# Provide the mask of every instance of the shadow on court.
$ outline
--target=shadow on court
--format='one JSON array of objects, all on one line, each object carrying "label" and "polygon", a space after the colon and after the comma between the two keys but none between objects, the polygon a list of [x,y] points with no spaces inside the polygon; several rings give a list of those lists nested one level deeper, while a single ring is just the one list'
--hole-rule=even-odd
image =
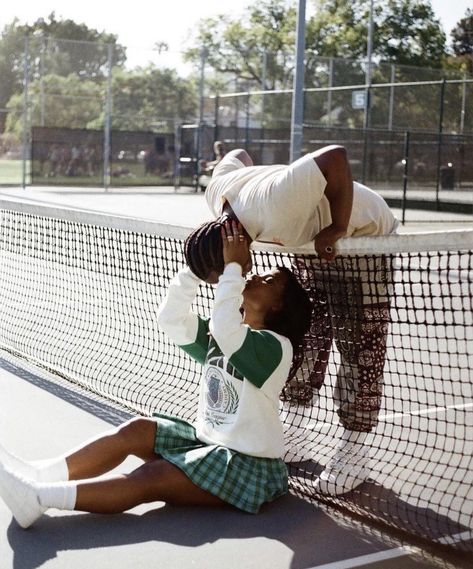
[{"label": "shadow on court", "polygon": [[[12,522],[7,530],[7,539],[14,553],[13,569],[36,569],[67,551],[94,552],[94,567],[102,566],[99,556],[107,556],[107,549],[130,546],[152,549],[160,550],[167,544],[180,548],[175,567],[188,567],[195,563],[195,550],[221,541],[223,548],[229,547],[229,541],[261,538],[283,545],[293,553],[290,569],[302,569],[333,562],[335,553],[343,559],[366,554],[367,541],[377,551],[404,545],[403,540],[341,513],[317,508],[307,502],[289,495],[265,507],[259,515],[255,516],[240,513],[229,508],[218,509],[204,508],[179,508],[164,506],[140,515],[127,513],[110,516],[90,514],[76,514],[50,517],[46,514],[27,533]],[[437,549],[418,553],[419,566],[450,568],[459,567],[466,568],[471,567],[471,560],[458,554],[447,558],[447,552]],[[237,559],[228,560],[222,559],[222,567],[238,567]],[[365,552],[358,539],[348,538],[348,532],[353,535],[354,530],[363,537]],[[240,566],[256,566],[256,564],[246,565],[243,551]],[[215,561],[209,561],[208,567],[214,566]],[[267,567],[268,558],[262,566]]]},{"label": "shadow on court", "polygon": [[[330,562],[333,547],[339,536],[336,522],[332,521],[311,505],[293,496],[287,496],[268,506],[256,517],[229,509],[193,508],[177,508],[166,506],[138,515],[127,513],[111,516],[88,514],[79,514],[56,517],[43,516],[27,533],[12,522],[6,535],[14,554],[14,569],[34,569],[40,567],[44,562],[55,558],[63,551],[92,549],[103,553],[107,548],[140,544],[166,543],[183,548],[196,548],[224,540],[238,540],[256,538],[264,538],[283,544],[294,553],[290,569],[300,569],[314,565],[314,547],[322,547],[326,551],[316,555],[318,563]],[[192,552],[188,551],[180,555],[182,562],[179,566],[186,567],[186,556]],[[222,560],[222,567],[233,567],[233,562]],[[97,560],[95,566],[101,566]],[[209,567],[214,564],[209,560]],[[244,555],[242,560],[245,567]]]},{"label": "shadow on court", "polygon": [[[360,486],[354,491],[338,498],[311,494],[310,483],[302,486],[300,482],[291,484],[296,495],[304,495],[306,500],[325,512],[342,526],[358,530],[367,536],[380,538],[386,546],[416,548],[416,555],[427,563],[429,567],[456,568],[472,569],[471,549],[473,536],[471,528],[454,522],[446,516],[440,515],[431,509],[413,505],[403,500],[392,490],[377,483],[368,481]],[[454,549],[442,540],[460,534],[464,536],[463,550]],[[317,472],[322,469],[317,466],[312,471]],[[404,530],[400,529],[401,521],[404,525]],[[465,540],[465,534],[469,534],[469,538]]]},{"label": "shadow on court", "polygon": [[[71,568],[88,566],[106,568],[112,567],[193,567],[211,569],[215,567],[257,569],[286,567],[292,569],[303,569],[367,555],[408,544],[413,542],[387,530],[385,525],[367,522],[366,515],[357,517],[356,506],[349,515],[334,504],[304,499],[291,494],[263,507],[259,515],[253,516],[228,508],[180,508],[163,505],[140,507],[127,513],[110,516],[76,513],[61,514],[54,510],[46,514],[28,531],[21,530],[13,520],[9,522],[6,538],[13,557],[8,569],[36,569],[44,565]],[[133,414],[103,403],[92,395],[57,383],[0,358],[1,369],[55,397],[112,425],[120,424]],[[357,500],[370,500],[372,508],[385,504],[384,509],[378,513],[387,516],[400,513],[414,520],[429,520],[429,511],[402,502],[395,493],[379,485],[366,483],[358,496],[349,497],[355,506]],[[416,564],[407,567],[471,567],[471,561],[442,549],[425,547],[415,558]],[[316,463],[303,464],[306,472],[320,468]],[[450,533],[456,531],[445,518],[445,529]],[[370,504],[358,503],[360,511]],[[29,405],[41,404],[33,398]],[[52,401],[55,408],[61,403]]]}]

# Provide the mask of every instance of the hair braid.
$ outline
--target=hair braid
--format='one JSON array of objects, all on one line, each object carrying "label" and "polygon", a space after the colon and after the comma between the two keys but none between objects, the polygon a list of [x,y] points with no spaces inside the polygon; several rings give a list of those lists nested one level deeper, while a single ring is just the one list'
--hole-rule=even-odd
[{"label": "hair braid", "polygon": [[202,280],[206,280],[210,273],[215,270],[218,274],[222,273],[224,268],[223,253],[223,248],[221,236],[221,221],[211,221],[203,224],[191,233],[187,238],[184,245],[184,253],[186,261],[193,273]]}]

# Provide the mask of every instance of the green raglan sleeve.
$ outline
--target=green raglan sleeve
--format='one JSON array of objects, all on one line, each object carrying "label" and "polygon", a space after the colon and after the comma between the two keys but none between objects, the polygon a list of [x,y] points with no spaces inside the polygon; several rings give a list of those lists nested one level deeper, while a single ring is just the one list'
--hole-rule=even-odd
[{"label": "green raglan sleeve", "polygon": [[184,345],[180,345],[181,348],[189,355],[200,363],[204,364],[208,350],[209,340],[209,320],[198,317],[198,329],[196,338],[194,342]]}]

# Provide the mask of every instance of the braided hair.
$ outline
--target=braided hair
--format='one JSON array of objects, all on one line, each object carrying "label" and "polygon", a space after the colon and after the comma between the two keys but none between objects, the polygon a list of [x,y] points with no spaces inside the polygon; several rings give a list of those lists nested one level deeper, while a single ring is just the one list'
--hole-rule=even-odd
[{"label": "braided hair", "polygon": [[195,230],[186,238],[184,246],[184,252],[186,263],[194,274],[199,278],[204,281],[208,278],[210,273],[214,271],[218,274],[222,274],[224,269],[223,248],[221,233],[221,229],[222,225],[221,221],[210,221],[204,223]]},{"label": "braided hair", "polygon": [[281,309],[274,311],[270,311],[266,314],[265,321],[265,326],[269,329],[286,337],[291,341],[295,355],[301,347],[304,336],[308,332],[311,323],[312,305],[309,295],[299,282],[297,278],[291,270],[284,266],[278,264],[277,269],[286,275],[286,281],[282,297]]}]

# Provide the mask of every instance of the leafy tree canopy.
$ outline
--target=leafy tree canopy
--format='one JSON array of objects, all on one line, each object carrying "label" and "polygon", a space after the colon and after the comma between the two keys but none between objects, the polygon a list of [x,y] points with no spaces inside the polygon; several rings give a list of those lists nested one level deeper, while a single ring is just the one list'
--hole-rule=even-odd
[{"label": "leafy tree canopy", "polygon": [[[53,74],[65,77],[72,73],[80,77],[91,79],[103,79],[108,67],[108,44],[112,45],[113,66],[121,66],[125,62],[126,56],[125,48],[117,43],[117,36],[89,28],[84,24],[78,24],[71,20],[58,19],[53,11],[46,19],[40,18],[32,24],[21,24],[17,18],[3,28],[0,34],[0,78],[0,107],[4,107],[14,93],[21,93],[23,86],[26,50],[28,54],[29,81],[33,81],[47,74]],[[28,37],[28,49],[26,49],[26,37]]]},{"label": "leafy tree canopy", "polygon": [[[230,18],[225,15],[201,22],[185,53],[187,59],[198,64],[201,48],[205,48],[207,55],[207,64],[218,72],[230,72],[242,80],[249,80],[261,85],[265,74],[265,88],[286,88],[291,86],[296,22],[296,3],[283,0],[256,0],[241,18]],[[428,0],[388,0],[375,3],[374,17],[373,54],[376,58],[401,64],[435,67],[441,66],[445,51],[446,38]],[[370,0],[313,0],[315,11],[307,20],[306,33],[306,48],[310,54],[308,58],[327,56],[359,59],[366,56],[368,20]],[[266,64],[265,71],[262,61],[266,51]],[[305,73],[311,70],[309,64]]]}]

